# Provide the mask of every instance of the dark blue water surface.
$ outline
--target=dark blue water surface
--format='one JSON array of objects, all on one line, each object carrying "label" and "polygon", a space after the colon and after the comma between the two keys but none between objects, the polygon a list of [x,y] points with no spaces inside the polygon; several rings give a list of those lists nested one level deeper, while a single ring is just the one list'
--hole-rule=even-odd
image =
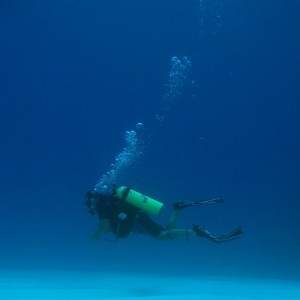
[{"label": "dark blue water surface", "polygon": [[[0,84],[0,195],[1,199],[0,228],[0,266],[9,269],[76,269],[80,270],[171,273],[177,275],[213,275],[300,278],[300,159],[300,103],[300,40],[299,1],[175,0],[43,1],[0,1],[0,53],[1,61]],[[224,197],[225,204],[190,209],[183,212],[177,226],[186,228],[195,222],[218,234],[242,224],[245,236],[229,244],[216,245],[202,239],[180,240],[162,243],[146,237],[134,236],[116,243],[92,242],[88,236],[96,228],[97,220],[89,215],[84,204],[84,193],[96,184],[125,146],[123,136],[125,131],[133,129],[138,121],[144,124],[143,140],[145,146],[139,161],[126,169],[118,183],[128,185],[167,204],[157,221],[166,224],[172,201],[207,199],[211,197]],[[173,56],[189,58],[192,65],[180,89],[181,95],[168,100],[164,98]]]}]

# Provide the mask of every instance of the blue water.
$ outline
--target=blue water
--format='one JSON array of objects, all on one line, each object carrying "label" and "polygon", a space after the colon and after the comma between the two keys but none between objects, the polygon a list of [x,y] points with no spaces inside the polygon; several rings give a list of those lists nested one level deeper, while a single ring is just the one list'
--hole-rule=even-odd
[{"label": "blue water", "polygon": [[[1,141],[0,196],[1,200],[0,227],[0,267],[7,270],[89,270],[98,272],[140,272],[186,276],[224,276],[290,279],[299,280],[300,256],[300,159],[300,103],[300,26],[298,1],[251,1],[195,0],[69,1],[3,1],[0,5],[0,49],[1,61],[0,84],[0,133]],[[218,235],[242,224],[245,233],[242,238],[226,245],[216,245],[202,239],[194,239],[187,243],[185,239],[165,243],[157,242],[149,237],[135,236],[111,244],[104,241],[95,244],[89,237],[97,225],[97,220],[89,215],[84,204],[84,194],[100,180],[102,175],[111,169],[116,157],[125,147],[124,132],[134,130],[138,121],[143,123],[143,150],[137,161],[123,170],[118,181],[165,203],[166,207],[157,220],[164,225],[167,221],[173,202],[179,200],[204,200],[213,197],[224,197],[225,204],[184,210],[177,226],[185,228],[196,222]],[[165,99],[174,55],[181,61],[185,55],[192,64],[187,76],[178,83],[179,95]]]}]

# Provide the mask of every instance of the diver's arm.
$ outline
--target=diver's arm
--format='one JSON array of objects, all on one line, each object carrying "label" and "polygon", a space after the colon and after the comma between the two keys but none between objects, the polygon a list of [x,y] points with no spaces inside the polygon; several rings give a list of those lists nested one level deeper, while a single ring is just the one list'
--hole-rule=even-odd
[{"label": "diver's arm", "polygon": [[100,220],[99,223],[98,227],[96,231],[93,235],[92,237],[96,240],[97,240],[102,236],[107,233],[110,229],[110,224],[109,219],[104,218]]}]

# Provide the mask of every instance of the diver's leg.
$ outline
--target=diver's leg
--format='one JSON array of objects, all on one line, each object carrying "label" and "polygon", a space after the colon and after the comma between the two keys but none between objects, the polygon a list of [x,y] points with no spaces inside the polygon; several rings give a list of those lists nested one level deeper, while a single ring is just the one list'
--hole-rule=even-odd
[{"label": "diver's leg", "polygon": [[178,209],[173,209],[173,211],[167,225],[167,230],[171,230],[176,228],[177,221],[180,210]]},{"label": "diver's leg", "polygon": [[195,237],[197,236],[196,232],[192,229],[171,229],[169,230],[165,230],[160,233],[158,237],[159,240],[164,241],[174,240],[180,238],[185,237],[188,241],[189,237]]}]

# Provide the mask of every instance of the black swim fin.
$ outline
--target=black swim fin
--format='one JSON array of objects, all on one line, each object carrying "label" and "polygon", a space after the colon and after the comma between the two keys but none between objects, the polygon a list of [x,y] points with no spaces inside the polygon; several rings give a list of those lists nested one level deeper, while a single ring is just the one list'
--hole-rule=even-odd
[{"label": "black swim fin", "polygon": [[208,204],[222,203],[224,202],[222,198],[214,198],[216,199],[211,199],[203,201],[196,201],[192,202],[184,201],[178,201],[173,204],[173,208],[179,210],[180,210],[187,207],[194,206],[198,206]]},{"label": "black swim fin", "polygon": [[218,237],[217,237],[213,235],[203,227],[201,226],[193,225],[193,230],[199,238],[200,237],[206,238],[213,242],[217,243],[221,243],[230,241],[235,239],[239,237],[243,234],[241,227],[239,227],[233,230]]},{"label": "black swim fin", "polygon": [[222,235],[217,238],[219,242],[225,242],[230,241],[239,237],[243,235],[243,232],[241,227],[237,227],[237,228],[229,232]]}]

